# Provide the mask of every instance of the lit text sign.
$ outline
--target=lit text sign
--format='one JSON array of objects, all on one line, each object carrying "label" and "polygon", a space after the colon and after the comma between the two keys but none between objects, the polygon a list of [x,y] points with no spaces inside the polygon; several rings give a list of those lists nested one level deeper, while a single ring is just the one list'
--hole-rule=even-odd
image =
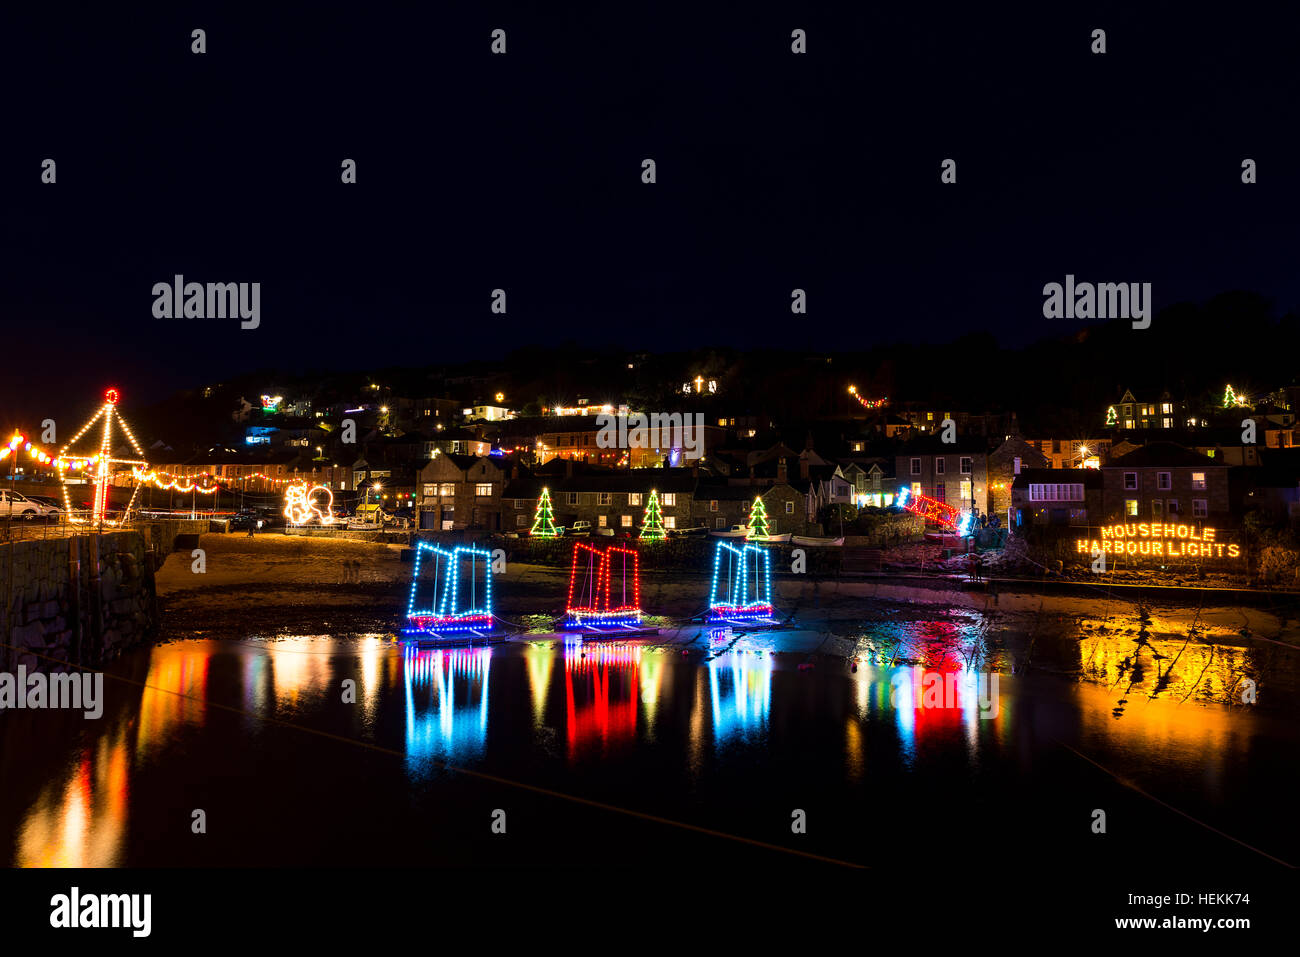
[{"label": "lit text sign", "polygon": [[1211,527],[1200,527],[1184,524],[1136,523],[1101,527],[1101,540],[1076,539],[1076,552],[1091,554],[1101,553],[1134,556],[1138,555],[1177,559],[1186,558],[1241,558],[1240,545],[1218,541],[1218,531]]}]

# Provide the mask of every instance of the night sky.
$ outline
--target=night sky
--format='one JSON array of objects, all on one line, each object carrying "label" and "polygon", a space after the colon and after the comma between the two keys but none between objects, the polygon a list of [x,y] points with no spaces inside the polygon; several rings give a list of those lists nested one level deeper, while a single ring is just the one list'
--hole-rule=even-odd
[{"label": "night sky", "polygon": [[[1156,309],[1234,289],[1254,290],[1288,312],[1300,299],[1295,217],[1300,193],[1295,26],[1255,10],[1209,15],[1179,4],[1139,14],[1097,4],[1023,13],[732,5],[713,12],[648,4],[594,5],[547,13],[498,5],[361,5],[333,13],[314,6],[233,16],[216,6],[145,13],[117,3],[86,13],[61,7],[0,14],[0,72],[7,90],[0,172],[4,201],[0,327],[6,347],[0,389],[6,409],[38,400],[87,408],[107,384],[140,401],[269,365],[289,370],[449,363],[562,340],[655,352],[716,345],[833,351],[892,341],[929,342],[984,330],[1015,346],[1083,324],[1042,318],[1046,281],[1152,282]],[[235,320],[155,320],[151,287],[178,274],[199,282],[262,282],[261,328],[242,332]],[[808,317],[790,315],[790,290],[807,289]],[[492,288],[507,289],[508,315],[489,314]],[[939,183],[940,162],[957,159],[957,185]],[[1259,184],[1241,184],[1241,160],[1257,160]],[[358,161],[357,185],[339,182],[344,157]],[[507,55],[490,54],[490,32],[507,30]],[[790,31],[807,30],[808,54],[792,55]],[[57,160],[57,185],[39,182],[43,158]],[[207,30],[207,54],[190,53],[192,28]],[[1090,32],[1106,29],[1108,53],[1092,55]],[[641,160],[656,159],[658,183],[641,183]]]}]

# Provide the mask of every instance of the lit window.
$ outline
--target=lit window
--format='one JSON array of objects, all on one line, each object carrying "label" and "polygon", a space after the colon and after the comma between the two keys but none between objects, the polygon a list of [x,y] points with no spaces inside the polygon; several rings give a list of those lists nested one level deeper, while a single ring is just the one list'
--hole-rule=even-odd
[{"label": "lit window", "polygon": [[629,493],[629,506],[640,506],[642,503],[642,493]]},{"label": "lit window", "polygon": [[1128,499],[1126,502],[1126,516],[1135,517],[1138,515],[1139,501],[1135,499]]},{"label": "lit window", "polygon": [[709,507],[710,512],[718,512],[718,500],[710,500]]},{"label": "lit window", "polygon": [[788,515],[793,514],[794,510],[794,503],[791,501],[787,501],[784,503],[785,509],[785,513]]},{"label": "lit window", "polygon": [[1206,489],[1206,477],[1204,472],[1192,472],[1192,487],[1195,489]]},{"label": "lit window", "polygon": [[663,519],[663,524],[665,529],[676,529],[676,516],[665,516]]},{"label": "lit window", "polygon": [[493,494],[492,489],[492,483],[477,483],[475,491],[477,497],[489,497]]},{"label": "lit window", "polygon": [[627,528],[632,527],[633,521],[633,516],[625,514],[621,516],[620,523],[622,527]]},{"label": "lit window", "polygon": [[668,507],[672,507],[676,506],[676,493],[665,493],[662,497],[662,505]]},{"label": "lit window", "polygon": [[602,514],[598,516],[598,526],[602,528],[607,527],[607,515]]}]

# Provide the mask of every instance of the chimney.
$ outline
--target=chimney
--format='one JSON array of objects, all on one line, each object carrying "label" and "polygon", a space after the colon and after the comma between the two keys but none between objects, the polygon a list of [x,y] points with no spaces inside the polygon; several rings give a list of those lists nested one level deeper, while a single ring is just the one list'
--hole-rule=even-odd
[{"label": "chimney", "polygon": [[785,457],[783,456],[778,458],[777,463],[777,482],[784,483],[788,481],[787,464]]},{"label": "chimney", "polygon": [[800,456],[799,461],[800,478],[806,481],[809,477],[809,463],[806,456]]},{"label": "chimney", "polygon": [[564,458],[565,468],[565,474],[566,478],[572,478],[574,469],[574,462],[572,458]]}]

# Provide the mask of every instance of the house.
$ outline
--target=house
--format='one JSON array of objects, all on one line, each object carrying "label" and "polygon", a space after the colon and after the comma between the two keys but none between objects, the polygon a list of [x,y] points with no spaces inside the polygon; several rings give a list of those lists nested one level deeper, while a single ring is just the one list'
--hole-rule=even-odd
[{"label": "house", "polygon": [[806,509],[809,523],[821,520],[825,508],[834,504],[853,504],[856,490],[854,483],[847,478],[839,464],[829,463],[808,467],[808,487],[806,498]]},{"label": "house", "polygon": [[419,528],[445,531],[469,528],[479,528],[496,531],[502,530],[503,493],[509,477],[506,464],[490,456],[461,455],[450,453],[436,455],[419,470],[416,486],[417,523]]},{"label": "house", "polygon": [[1006,517],[1008,510],[1013,507],[1012,496],[1013,484],[1018,476],[1027,470],[1053,467],[1052,463],[1036,446],[1035,442],[1014,434],[1007,437],[988,457],[990,512]]},{"label": "house", "polygon": [[1086,468],[1098,468],[1110,459],[1113,441],[1109,438],[1060,439],[1056,438],[1031,438],[1024,440],[1046,459],[1047,463],[1046,467],[1063,469]]},{"label": "house", "polygon": [[1187,519],[1201,520],[1214,525],[1227,525],[1231,509],[1227,464],[1172,442],[1154,441],[1115,459],[1101,469],[1104,477],[1104,521]]},{"label": "house", "polygon": [[[957,434],[986,437],[1003,435],[1019,431],[1018,417],[1014,411],[1005,413],[975,413],[960,411],[943,411],[919,408],[915,403],[907,403],[908,408],[896,409],[886,422],[886,435],[891,436],[901,433],[915,436],[919,434],[934,435],[941,431],[945,420],[951,419],[955,426]],[[906,424],[899,429],[899,422]]]},{"label": "house", "polygon": [[1255,511],[1267,521],[1277,523],[1288,521],[1293,525],[1300,525],[1300,450],[1288,449],[1268,449],[1261,452],[1262,464],[1251,467],[1229,468],[1229,481],[1232,503],[1244,513]]},{"label": "house", "polygon": [[607,420],[598,418],[603,412],[590,415],[547,416],[512,420],[500,424],[497,440],[502,448],[532,452],[532,464],[542,467],[556,458],[606,467],[632,468],[671,467],[691,465],[720,446],[727,435],[727,429],[705,423],[699,435],[692,433],[694,458],[688,458],[681,427],[686,421],[681,413],[675,413],[671,430],[667,420],[646,420],[644,426],[658,425],[642,433],[644,438],[677,440],[677,446],[631,445],[638,432],[639,419],[624,420],[622,435],[623,447],[618,447],[619,437],[610,445],[602,446],[602,432],[608,439]]},{"label": "house", "polygon": [[893,459],[882,457],[856,459],[842,466],[842,473],[853,487],[853,503],[859,507],[883,507],[892,503],[898,485],[893,480],[894,463]]},{"label": "house", "polygon": [[1168,390],[1163,391],[1153,400],[1138,400],[1131,391],[1126,389],[1117,403],[1111,405],[1104,411],[1103,422],[1106,428],[1128,431],[1144,430],[1168,430],[1203,427],[1209,424],[1186,401],[1176,401]]},{"label": "house", "polygon": [[896,455],[895,477],[899,487],[906,486],[916,495],[925,495],[964,510],[973,508],[984,514],[988,509],[988,452],[984,440],[976,437],[958,436],[954,443],[945,443],[936,435],[909,441]]},{"label": "house", "polygon": [[563,469],[541,470],[531,475],[514,475],[502,492],[502,529],[524,532],[531,529],[543,487],[549,491],[555,525],[567,527],[578,521],[590,522],[593,528],[612,528],[617,532],[632,534],[642,526],[651,490],[657,492],[664,528],[681,529],[694,526],[694,492],[698,477],[694,469],[607,469],[585,468],[579,463],[565,462]]},{"label": "house", "polygon": [[549,492],[555,524],[567,527],[584,520],[597,529],[613,529],[616,534],[637,535],[643,523],[651,489],[657,493],[665,529],[707,528],[720,529],[748,523],[754,498],[761,497],[766,509],[770,534],[805,533],[806,494],[785,482],[733,483],[719,477],[702,476],[697,469],[610,469],[584,468],[578,463],[565,463],[566,469],[512,477],[503,493],[503,528],[524,532],[532,528],[543,487]]},{"label": "house", "polygon": [[245,491],[277,493],[293,479],[293,466],[300,461],[299,453],[289,450],[261,454],[221,447],[215,447],[206,451],[194,454],[183,460],[149,464],[152,469],[169,478],[198,479],[201,484],[210,479],[224,486]]},{"label": "house", "polygon": [[488,455],[492,449],[492,443],[475,430],[461,427],[436,430],[430,436],[420,435],[419,440],[423,459],[428,460],[439,454],[452,454],[480,456]]},{"label": "house", "polygon": [[759,497],[763,500],[770,534],[805,533],[806,494],[801,492],[788,483],[778,483],[756,486],[700,482],[695,488],[692,512],[695,527],[703,526],[713,530],[730,528],[736,525],[748,525],[754,500]]},{"label": "house", "polygon": [[1064,469],[1037,467],[1022,469],[1012,481],[1009,492],[1012,526],[1039,525],[1100,525],[1104,520],[1104,477],[1101,470],[1092,468]]}]

